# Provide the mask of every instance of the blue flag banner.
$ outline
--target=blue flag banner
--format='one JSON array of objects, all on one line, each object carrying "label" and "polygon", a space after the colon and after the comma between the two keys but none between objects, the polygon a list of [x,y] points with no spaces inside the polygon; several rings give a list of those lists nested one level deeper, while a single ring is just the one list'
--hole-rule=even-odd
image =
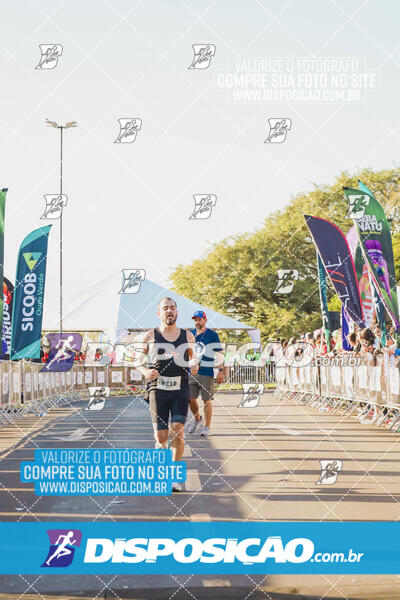
[{"label": "blue flag banner", "polygon": [[48,237],[51,226],[45,226],[31,232],[23,241],[20,247],[18,259],[13,304],[11,347],[11,360],[26,358],[40,358],[41,335],[47,256]]},{"label": "blue flag banner", "polygon": [[86,522],[0,522],[0,574],[97,574],[248,574],[400,574],[400,522],[135,522]]},{"label": "blue flag banner", "polygon": [[316,247],[324,265],[326,271],[344,308],[347,312],[352,320],[360,327],[365,327],[359,289],[354,263],[348,243],[344,235],[340,229],[332,223],[322,218],[305,215],[306,222]]}]

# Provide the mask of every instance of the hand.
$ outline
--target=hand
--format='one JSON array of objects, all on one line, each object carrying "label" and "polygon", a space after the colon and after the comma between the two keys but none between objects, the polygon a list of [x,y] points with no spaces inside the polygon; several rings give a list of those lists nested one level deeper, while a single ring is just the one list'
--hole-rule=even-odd
[{"label": "hand", "polygon": [[199,364],[197,364],[193,366],[190,369],[190,373],[191,375],[195,375],[198,374],[199,368]]},{"label": "hand", "polygon": [[218,384],[222,384],[224,380],[224,372],[222,371],[218,371],[217,376],[217,382]]},{"label": "hand", "polygon": [[145,378],[151,381],[156,379],[157,378],[159,374],[157,370],[155,369],[151,369],[147,368],[145,374]]}]

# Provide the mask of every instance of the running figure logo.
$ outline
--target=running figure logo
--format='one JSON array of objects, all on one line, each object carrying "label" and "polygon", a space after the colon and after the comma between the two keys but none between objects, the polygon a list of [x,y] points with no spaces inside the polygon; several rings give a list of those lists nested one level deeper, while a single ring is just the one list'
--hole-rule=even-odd
[{"label": "running figure logo", "polygon": [[57,66],[59,57],[62,55],[63,50],[63,46],[59,44],[40,44],[39,47],[41,53],[41,57],[35,69],[46,70],[54,69]]},{"label": "running figure logo", "polygon": [[211,216],[212,208],[216,206],[217,198],[216,194],[194,194],[193,197],[195,202],[195,206],[193,212],[189,218],[190,219],[200,220],[201,219],[207,219]]},{"label": "running figure logo", "polygon": [[119,118],[118,121],[120,128],[118,135],[114,142],[115,143],[131,143],[135,142],[137,136],[137,132],[142,129],[142,120],[139,118]]},{"label": "running figure logo", "polygon": [[347,197],[349,201],[349,215],[353,218],[357,219],[365,215],[365,209],[369,204],[370,199],[368,195],[360,194],[349,195]]},{"label": "running figure logo", "polygon": [[254,408],[258,406],[260,398],[260,395],[262,395],[264,390],[264,384],[242,384],[243,394],[241,401],[238,406],[238,408]]},{"label": "running figure logo", "polygon": [[50,346],[50,351],[48,360],[43,367],[40,372],[52,372],[67,371],[71,369],[74,363],[76,353],[80,351],[82,344],[82,336],[76,333],[70,334],[67,333],[63,334],[58,333],[54,334],[48,334],[47,336]]},{"label": "running figure logo", "polygon": [[44,196],[46,204],[43,215],[42,214],[41,219],[51,220],[55,220],[60,218],[62,214],[64,208],[67,204],[68,199],[66,195],[62,194],[45,194]]},{"label": "running figure logo", "polygon": [[105,405],[105,399],[109,397],[110,391],[110,387],[89,387],[89,402],[87,408],[84,410],[102,410]]},{"label": "running figure logo", "polygon": [[145,274],[146,274],[144,269],[122,269],[122,285],[119,294],[133,294],[138,292],[140,288],[141,284],[145,279]]},{"label": "running figure logo", "polygon": [[194,44],[192,46],[194,54],[193,60],[188,69],[204,70],[209,68],[212,58],[215,56],[216,48],[215,44]]},{"label": "running figure logo", "polygon": [[267,138],[264,143],[283,143],[286,139],[288,131],[290,131],[292,127],[292,123],[291,119],[287,118],[269,118],[268,121],[270,129],[269,134]]},{"label": "running figure logo", "polygon": [[297,270],[278,270],[277,272],[278,278],[278,282],[273,294],[288,294],[292,292],[294,286],[294,282],[298,279],[299,274]]},{"label": "running figure logo", "polygon": [[72,563],[76,547],[80,547],[82,539],[82,532],[79,530],[56,529],[52,530],[46,530],[49,537],[50,545],[47,557],[41,567],[51,567],[56,568],[69,566]]},{"label": "running figure logo", "polygon": [[317,482],[317,485],[331,485],[335,483],[337,479],[338,474],[342,469],[342,460],[320,460],[321,469],[321,473],[320,478]]}]

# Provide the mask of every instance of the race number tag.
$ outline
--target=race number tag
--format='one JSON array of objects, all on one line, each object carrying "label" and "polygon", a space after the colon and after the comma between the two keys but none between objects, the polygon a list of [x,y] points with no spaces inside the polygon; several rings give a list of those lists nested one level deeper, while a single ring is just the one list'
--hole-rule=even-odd
[{"label": "race number tag", "polygon": [[160,376],[159,376],[157,380],[157,389],[163,390],[170,391],[180,390],[181,386],[181,376],[172,377]]}]

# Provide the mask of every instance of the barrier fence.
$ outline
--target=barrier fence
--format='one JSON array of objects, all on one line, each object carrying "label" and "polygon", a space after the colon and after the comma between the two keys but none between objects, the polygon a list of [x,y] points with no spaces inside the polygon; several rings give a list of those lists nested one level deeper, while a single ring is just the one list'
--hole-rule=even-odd
[{"label": "barrier fence", "polygon": [[[144,380],[140,372],[131,365],[126,366],[114,365],[90,366],[75,364],[71,370],[66,372],[43,372],[43,364],[21,360],[17,362],[7,361],[0,361],[0,424],[7,425],[24,416],[32,415],[41,416],[47,413],[49,409],[63,406],[74,400],[89,398],[89,387],[109,387],[111,395],[138,394],[144,394]],[[271,363],[267,366],[248,366],[236,365],[227,367],[225,382],[232,385],[243,383],[260,383],[272,381],[275,376],[275,370]]]},{"label": "barrier fence", "polygon": [[276,368],[276,386],[275,397],[281,400],[320,408],[319,409],[356,417],[360,422],[385,426],[393,430],[400,428],[400,361],[386,355],[366,358],[354,358],[346,355],[338,359],[326,359],[320,364],[316,361],[312,361],[308,364],[288,365],[279,364]]}]

